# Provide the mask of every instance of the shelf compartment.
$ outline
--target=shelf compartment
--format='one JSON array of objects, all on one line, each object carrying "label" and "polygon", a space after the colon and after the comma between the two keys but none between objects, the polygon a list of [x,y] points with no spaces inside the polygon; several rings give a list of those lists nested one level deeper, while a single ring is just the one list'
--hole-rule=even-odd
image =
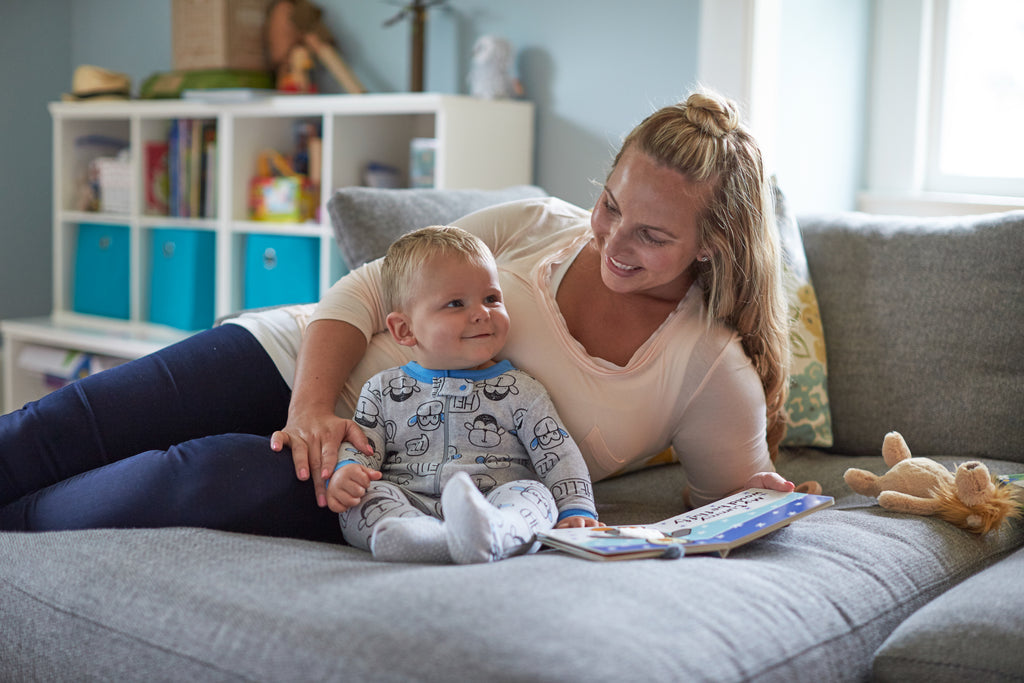
[{"label": "shelf compartment", "polygon": [[184,330],[198,330],[208,328],[214,323],[215,295],[215,268],[216,236],[213,231],[170,228],[155,228],[148,233],[149,273],[145,280],[148,284],[148,321]]},{"label": "shelf compartment", "polygon": [[364,172],[371,162],[383,163],[399,170],[399,184],[403,187],[409,187],[410,141],[415,138],[435,138],[437,116],[432,113],[409,114],[336,115],[331,118],[332,136],[331,147],[328,153],[328,166],[334,171],[330,181],[333,187],[364,185]]},{"label": "shelf compartment", "polygon": [[320,239],[316,237],[293,236],[277,234],[249,234],[245,240],[243,308],[255,308],[285,304],[311,303],[318,300],[320,285]]},{"label": "shelf compartment", "polygon": [[72,300],[72,309],[78,313],[127,320],[130,316],[130,301],[131,243],[129,227],[109,224],[80,223],[77,230],[75,253]]},{"label": "shelf compartment", "polygon": [[[230,162],[231,184],[231,216],[234,221],[248,220],[250,216],[250,193],[253,179],[258,175],[258,161],[264,151],[271,150],[290,160],[300,149],[300,139],[306,132],[302,128],[311,127],[322,136],[322,116],[263,115],[259,116],[239,116],[233,119],[232,133],[233,141]],[[319,168],[313,175],[319,177],[321,172]]]},{"label": "shelf compartment", "polygon": [[98,172],[95,168],[90,169],[91,163],[100,158],[114,158],[123,150],[130,150],[130,122],[126,119],[89,119],[65,121],[55,132],[54,160],[57,171],[61,176],[57,187],[58,195],[56,199],[58,208],[69,211],[96,209],[100,200]]}]

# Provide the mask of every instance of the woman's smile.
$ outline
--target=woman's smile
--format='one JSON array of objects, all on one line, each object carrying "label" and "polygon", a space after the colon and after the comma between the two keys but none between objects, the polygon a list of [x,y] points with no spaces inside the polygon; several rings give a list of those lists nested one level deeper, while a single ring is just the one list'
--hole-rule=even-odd
[{"label": "woman's smile", "polygon": [[609,255],[607,258],[611,266],[619,270],[626,272],[633,272],[641,269],[641,266],[628,265],[620,261]]}]

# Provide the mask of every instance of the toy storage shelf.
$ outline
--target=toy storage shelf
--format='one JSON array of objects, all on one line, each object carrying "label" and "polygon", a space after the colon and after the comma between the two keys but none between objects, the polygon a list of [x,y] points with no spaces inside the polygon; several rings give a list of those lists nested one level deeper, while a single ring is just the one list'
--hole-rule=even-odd
[{"label": "toy storage shelf", "polygon": [[[46,393],[36,378],[19,373],[16,352],[26,344],[88,352],[126,360],[143,355],[194,332],[187,324],[170,327],[152,322],[158,274],[154,272],[156,241],[165,230],[199,236],[213,251],[212,287],[199,297],[212,297],[213,318],[247,307],[247,243],[252,248],[257,240],[298,239],[313,271],[304,297],[316,299],[347,270],[335,245],[326,205],[334,188],[363,184],[364,169],[373,161],[398,169],[401,183],[407,186],[410,170],[410,142],[415,138],[435,139],[434,187],[492,189],[532,182],[534,130],[533,104],[519,101],[491,101],[457,95],[414,93],[404,94],[276,96],[245,103],[219,104],[180,100],[50,104],[53,127],[53,313],[47,318],[4,322],[4,412]],[[201,120],[216,131],[216,199],[206,217],[181,218],[155,213],[146,204],[146,147],[166,140],[173,121],[181,119]],[[287,154],[295,147],[295,128],[301,122],[313,123],[320,131],[322,143],[319,216],[306,222],[265,222],[250,220],[249,187],[261,152],[270,148]],[[88,159],[81,141],[99,136],[127,141],[127,200],[111,210],[82,211],[80,201]],[[122,307],[115,313],[85,311],[75,300],[91,276],[75,270],[81,258],[79,237],[107,231],[120,240],[126,272],[102,293],[102,305],[112,296]],[[100,264],[96,280],[108,281],[109,269]]]}]

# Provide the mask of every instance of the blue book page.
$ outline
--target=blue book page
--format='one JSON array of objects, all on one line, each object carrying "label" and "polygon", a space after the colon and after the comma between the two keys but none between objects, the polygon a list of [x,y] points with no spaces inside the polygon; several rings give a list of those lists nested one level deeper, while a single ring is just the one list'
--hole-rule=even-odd
[{"label": "blue book page", "polygon": [[[815,496],[797,493],[787,493],[763,489],[749,489],[716,502],[649,526],[662,532],[669,536],[684,537],[691,543],[720,537],[728,530],[741,527],[749,533],[765,527],[780,523],[793,516],[804,512],[833,499],[823,496]],[[739,538],[743,534],[732,533],[729,538]]]},{"label": "blue book page", "polygon": [[683,545],[679,540],[667,538],[654,542],[639,538],[632,538],[619,535],[620,527],[596,527],[588,528],[554,529],[538,534],[538,538],[547,545],[570,551],[576,549],[599,555],[633,555],[637,554],[660,555],[673,546]]},{"label": "blue book page", "polygon": [[757,489],[750,489],[681,515],[650,525],[562,529],[552,529],[537,536],[545,544],[585,556],[619,559],[670,555],[673,547],[686,554],[718,551],[724,556],[730,549],[761,536],[817,509],[827,507],[835,501],[831,497]]}]

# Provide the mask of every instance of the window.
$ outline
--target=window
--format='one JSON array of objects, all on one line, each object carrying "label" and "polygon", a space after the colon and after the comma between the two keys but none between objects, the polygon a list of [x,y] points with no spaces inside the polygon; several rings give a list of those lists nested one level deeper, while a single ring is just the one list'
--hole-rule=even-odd
[{"label": "window", "polygon": [[925,190],[1015,196],[1024,196],[1024,29],[1024,3],[1019,0],[940,0],[935,3],[933,20],[931,113],[926,155]]}]

